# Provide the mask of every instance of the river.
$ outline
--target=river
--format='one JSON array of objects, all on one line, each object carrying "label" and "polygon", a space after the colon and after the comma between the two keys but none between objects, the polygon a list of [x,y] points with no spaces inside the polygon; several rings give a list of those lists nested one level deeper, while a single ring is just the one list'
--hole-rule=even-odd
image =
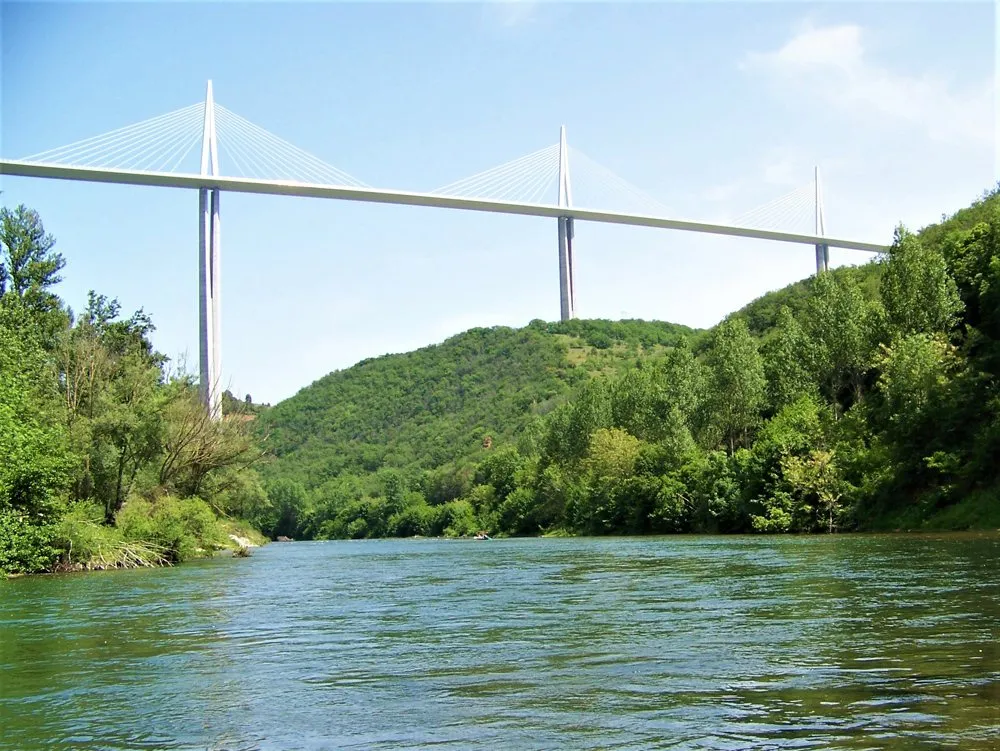
[{"label": "river", "polygon": [[386,748],[959,749],[1000,749],[1000,535],[799,536],[317,542],[268,544],[247,560],[224,557],[163,569],[30,577],[0,582],[0,747],[7,749],[375,749]]}]

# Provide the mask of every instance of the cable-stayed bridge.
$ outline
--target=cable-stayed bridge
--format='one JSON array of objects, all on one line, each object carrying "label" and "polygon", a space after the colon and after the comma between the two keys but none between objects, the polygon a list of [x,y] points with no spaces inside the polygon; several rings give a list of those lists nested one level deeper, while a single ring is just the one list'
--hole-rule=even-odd
[{"label": "cable-stayed bridge", "polygon": [[200,343],[200,380],[203,398],[214,418],[221,416],[220,196],[222,191],[322,198],[479,211],[552,218],[557,220],[561,320],[574,318],[573,244],[575,220],[678,230],[813,245],[818,273],[827,270],[830,246],[880,253],[885,246],[826,235],[818,167],[810,182],[723,224],[678,219],[659,201],[568,144],[562,127],[558,143],[426,193],[373,187],[215,103],[211,81],[204,101],[112,131],[20,159],[0,159],[0,175],[194,189],[199,191]]}]

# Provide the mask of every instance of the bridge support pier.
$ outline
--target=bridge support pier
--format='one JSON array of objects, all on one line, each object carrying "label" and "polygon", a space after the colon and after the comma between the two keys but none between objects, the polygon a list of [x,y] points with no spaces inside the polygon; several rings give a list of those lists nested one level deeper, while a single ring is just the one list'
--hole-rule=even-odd
[{"label": "bridge support pier", "polygon": [[817,274],[827,271],[829,266],[829,247],[826,245],[815,245],[816,261],[816,266]]},{"label": "bridge support pier", "polygon": [[[220,189],[199,188],[200,221],[199,226],[199,372],[201,399],[212,420],[221,420],[221,244]],[[218,155],[212,84],[210,80],[207,85],[201,170],[202,175],[219,176]]]},{"label": "bridge support pier", "polygon": [[575,317],[575,305],[573,285],[572,244],[574,234],[573,221],[572,217],[559,217],[558,222],[559,256],[560,288],[560,306],[561,320],[566,321]]},{"label": "bridge support pier", "polygon": [[[575,304],[572,249],[574,234],[573,217],[558,217],[559,276],[560,280],[560,320],[565,321],[575,318]],[[568,158],[568,148],[566,142],[565,125],[560,128],[559,155],[559,183],[558,206],[568,208],[571,204],[571,194]]]},{"label": "bridge support pier", "polygon": [[200,217],[199,233],[199,369],[201,398],[213,419],[219,419],[221,415],[220,368],[220,247],[221,225],[220,220],[219,189],[209,190],[204,188],[199,190]]}]

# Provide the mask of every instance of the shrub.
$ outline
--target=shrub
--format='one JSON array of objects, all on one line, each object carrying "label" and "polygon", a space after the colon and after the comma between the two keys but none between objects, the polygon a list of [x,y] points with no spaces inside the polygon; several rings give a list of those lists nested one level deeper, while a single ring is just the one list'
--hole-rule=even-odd
[{"label": "shrub", "polygon": [[163,548],[171,561],[180,562],[225,546],[225,533],[208,504],[198,498],[177,499],[171,496],[165,496],[153,501],[135,498],[130,499],[118,514],[116,522],[125,540],[147,543]]},{"label": "shrub", "polygon": [[35,573],[44,571],[49,569],[58,556],[59,551],[55,544],[55,530],[51,524],[37,524],[13,510],[0,511],[0,574],[25,573]]}]

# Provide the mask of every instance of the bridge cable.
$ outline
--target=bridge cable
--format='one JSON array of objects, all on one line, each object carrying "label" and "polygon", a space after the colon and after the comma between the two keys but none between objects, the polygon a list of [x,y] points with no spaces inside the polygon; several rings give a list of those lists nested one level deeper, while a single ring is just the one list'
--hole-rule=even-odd
[{"label": "bridge cable", "polygon": [[[231,158],[240,176],[252,179],[270,178],[282,180],[286,179],[314,183],[340,182],[341,178],[336,172],[329,172],[324,168],[310,164],[300,165],[301,157],[297,154],[279,148],[275,154],[265,139],[233,116],[223,107],[217,105],[216,129],[221,151]],[[289,163],[297,164],[299,170],[289,170]]]},{"label": "bridge cable", "polygon": [[558,152],[553,152],[544,158],[523,167],[518,174],[511,174],[502,179],[498,179],[495,183],[480,187],[477,192],[482,196],[501,200],[520,200],[520,202],[531,203],[530,198],[523,198],[536,192],[538,184],[550,181],[553,172],[558,176]]},{"label": "bridge cable", "polygon": [[570,146],[569,151],[570,164],[574,186],[575,203],[582,206],[586,205],[604,208],[603,204],[595,200],[587,205],[578,196],[587,196],[586,184],[592,181],[607,194],[612,197],[616,197],[633,210],[639,206],[639,213],[647,213],[653,216],[666,216],[671,213],[669,208],[660,201],[574,147]]},{"label": "bridge cable", "polygon": [[[776,229],[787,231],[789,222],[794,221],[798,230],[800,225],[805,225],[807,219],[811,222],[815,214],[814,183],[809,183],[758,207],[745,212],[732,221],[733,226],[755,227],[765,229]],[[810,226],[805,232],[811,232],[815,228]]]},{"label": "bridge cable", "polygon": [[[260,179],[262,175],[268,175],[274,179],[287,179],[291,174],[287,168],[287,161],[279,159],[268,152],[265,146],[254,143],[254,135],[241,124],[230,118],[227,112],[219,111],[216,122],[217,132],[221,152],[231,159],[241,177]],[[308,182],[326,182],[330,177],[324,172],[314,173],[311,167],[307,167],[299,176],[309,178]]]},{"label": "bridge cable", "polygon": [[149,147],[146,153],[137,155],[136,163],[146,167],[151,171],[162,171],[161,164],[168,163],[172,160],[173,155],[193,140],[192,135],[197,139],[198,133],[180,131],[167,136],[159,142]]},{"label": "bridge cable", "polygon": [[554,162],[558,166],[558,144],[554,144],[526,155],[430,191],[431,194],[457,196],[475,198],[498,198],[498,191],[505,195],[513,186],[518,185],[525,179],[538,174],[539,170],[546,170]]},{"label": "bridge cable", "polygon": [[79,166],[96,160],[90,155],[96,152],[102,155],[115,152],[128,144],[141,143],[162,132],[185,126],[191,122],[195,122],[204,114],[204,103],[199,103],[102,134],[77,141],[67,145],[37,153],[25,158],[24,161],[59,163],[73,164],[72,159],[82,160]]},{"label": "bridge cable", "polygon": [[216,103],[217,125],[222,124],[227,136],[220,135],[220,143],[225,147],[224,139],[231,137],[238,141],[241,137],[246,140],[244,154],[253,154],[260,157],[265,157],[273,163],[280,164],[279,159],[292,161],[305,170],[304,175],[323,177],[324,181],[335,185],[359,187],[372,187],[348,173],[326,162]]},{"label": "bridge cable", "polygon": [[136,133],[111,146],[97,156],[91,156],[84,160],[82,155],[77,155],[78,164],[82,161],[89,165],[128,170],[145,171],[161,152],[176,141],[183,140],[200,130],[199,125],[202,116],[196,112],[191,112],[182,119],[168,123],[164,122],[155,128],[143,133]]},{"label": "bridge cable", "polygon": [[811,197],[804,192],[795,200],[790,200],[784,208],[765,217],[761,216],[758,222],[762,225],[766,220],[768,228],[791,230],[794,223],[796,229],[800,229],[808,223],[808,217],[812,204]]}]

